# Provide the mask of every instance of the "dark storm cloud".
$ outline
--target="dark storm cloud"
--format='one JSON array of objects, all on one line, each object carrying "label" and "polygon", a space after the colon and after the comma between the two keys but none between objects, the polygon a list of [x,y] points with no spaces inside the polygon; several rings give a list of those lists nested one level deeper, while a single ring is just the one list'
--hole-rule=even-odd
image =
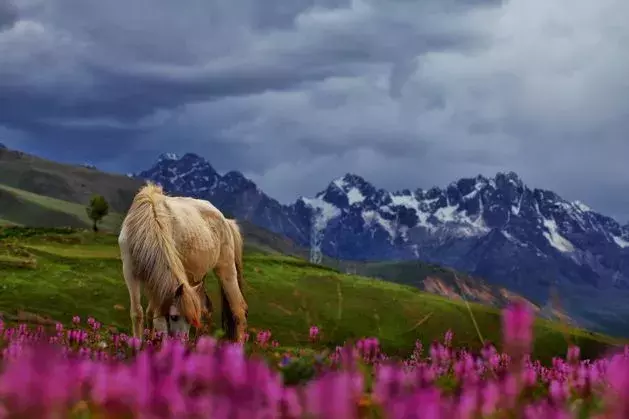
[{"label": "dark storm cloud", "polygon": [[[135,28],[143,13],[153,13],[154,6],[147,3],[144,9],[134,5],[139,16],[124,17],[124,3],[116,1],[94,7],[94,2],[86,1],[82,8],[71,8],[67,0],[54,0],[53,4],[60,5],[43,15],[41,36],[50,31],[60,39],[66,49],[58,58],[69,60],[80,77],[78,81],[68,77],[49,89],[26,91],[24,97],[19,97],[22,90],[31,87],[22,72],[4,80],[0,102],[13,105],[0,121],[10,125],[21,119],[31,120],[39,116],[91,118],[105,115],[126,120],[133,120],[150,114],[157,109],[172,108],[194,102],[213,100],[219,98],[298,88],[305,83],[324,80],[329,77],[360,75],[368,65],[389,62],[406,53],[406,44],[416,54],[433,49],[437,50],[469,44],[471,40],[464,32],[441,33],[428,28],[420,31],[402,21],[391,34],[386,31],[399,20],[395,15],[372,20],[373,27],[357,24],[349,20],[347,25],[304,23],[303,32],[293,35],[286,24],[292,16],[293,27],[296,16],[315,2],[297,2],[286,10],[279,2],[274,10],[269,3],[263,9],[257,1],[248,6],[251,15],[233,23],[252,25],[247,27],[230,26],[230,22],[245,12],[210,6],[197,2],[203,13],[188,21],[195,12],[195,7],[171,16],[163,11],[174,9],[166,2],[160,2],[162,13],[142,21],[145,27]],[[64,88],[81,89],[79,100],[68,101],[64,94]],[[162,25],[180,21],[173,25],[177,32],[163,31]],[[226,24],[221,18],[227,16]]]},{"label": "dark storm cloud", "polygon": [[531,185],[551,188],[571,199],[580,199],[600,210],[622,218],[629,218],[629,169],[623,156],[629,155],[629,96],[627,80],[629,57],[624,47],[629,35],[623,16],[629,15],[629,4],[618,0],[574,0],[448,1],[318,0],[235,0],[228,2],[190,0],[185,4],[162,0],[111,1],[31,0],[0,3],[0,133],[5,143],[68,160],[91,161],[102,167],[127,171],[146,165],[161,151],[196,152],[205,156],[221,170],[239,169],[252,177],[267,192],[283,201],[320,190],[329,178],[353,170],[380,186],[395,189],[444,185],[461,176],[490,175],[499,170],[516,170]]},{"label": "dark storm cloud", "polygon": [[17,21],[18,15],[17,10],[11,2],[7,1],[3,2],[0,2],[0,31],[9,28]]}]

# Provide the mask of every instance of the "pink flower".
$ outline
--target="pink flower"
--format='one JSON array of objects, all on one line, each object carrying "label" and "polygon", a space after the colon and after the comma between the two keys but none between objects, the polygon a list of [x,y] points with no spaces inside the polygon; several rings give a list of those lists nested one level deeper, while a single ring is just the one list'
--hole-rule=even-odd
[{"label": "pink flower", "polygon": [[444,342],[445,346],[451,346],[454,333],[450,330],[447,330],[444,336]]},{"label": "pink flower", "polygon": [[533,339],[533,316],[529,308],[522,301],[517,301],[503,311],[503,339],[505,348],[507,353],[520,357],[526,354],[530,353]]},{"label": "pink flower", "polygon": [[580,349],[578,346],[574,345],[570,345],[567,352],[567,361],[572,364],[578,364],[580,356]]},{"label": "pink flower", "polygon": [[258,331],[256,342],[259,346],[266,347],[271,337],[271,332],[268,330],[264,330],[259,332]]}]

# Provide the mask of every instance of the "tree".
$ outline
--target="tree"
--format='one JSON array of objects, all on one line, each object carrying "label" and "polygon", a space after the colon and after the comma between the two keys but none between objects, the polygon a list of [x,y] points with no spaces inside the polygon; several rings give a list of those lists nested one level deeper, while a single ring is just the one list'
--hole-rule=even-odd
[{"label": "tree", "polygon": [[86,209],[87,214],[89,218],[94,222],[92,227],[94,232],[98,232],[98,223],[108,214],[109,210],[109,206],[105,198],[101,195],[93,195],[90,200],[90,202]]}]

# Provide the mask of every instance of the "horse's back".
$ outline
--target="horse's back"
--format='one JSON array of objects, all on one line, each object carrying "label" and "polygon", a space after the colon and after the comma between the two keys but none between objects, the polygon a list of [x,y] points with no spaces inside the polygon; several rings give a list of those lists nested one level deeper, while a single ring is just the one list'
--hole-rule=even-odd
[{"label": "horse's back", "polygon": [[223,239],[223,234],[220,226],[225,224],[223,214],[208,201],[184,197],[171,197],[166,201],[171,211],[173,226],[173,234],[179,251],[185,261],[186,268],[197,276],[202,276],[217,263],[219,257]]},{"label": "horse's back", "polygon": [[193,198],[183,197],[169,197],[167,202],[177,229],[194,231],[197,230],[203,230],[215,224],[222,224],[225,218],[221,212],[213,205],[207,201]]}]

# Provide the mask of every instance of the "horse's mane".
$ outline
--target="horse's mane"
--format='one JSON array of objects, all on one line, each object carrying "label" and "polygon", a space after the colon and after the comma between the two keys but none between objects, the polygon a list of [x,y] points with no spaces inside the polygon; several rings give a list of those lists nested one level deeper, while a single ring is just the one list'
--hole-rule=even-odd
[{"label": "horse's mane", "polygon": [[200,322],[201,308],[201,303],[197,294],[188,282],[186,272],[173,237],[172,215],[165,201],[167,197],[160,186],[149,182],[136,194],[125,220],[125,227],[130,255],[133,262],[134,274],[145,286],[152,301],[160,307],[165,303],[172,300],[179,287],[182,286],[181,301],[181,312],[193,324]]}]

